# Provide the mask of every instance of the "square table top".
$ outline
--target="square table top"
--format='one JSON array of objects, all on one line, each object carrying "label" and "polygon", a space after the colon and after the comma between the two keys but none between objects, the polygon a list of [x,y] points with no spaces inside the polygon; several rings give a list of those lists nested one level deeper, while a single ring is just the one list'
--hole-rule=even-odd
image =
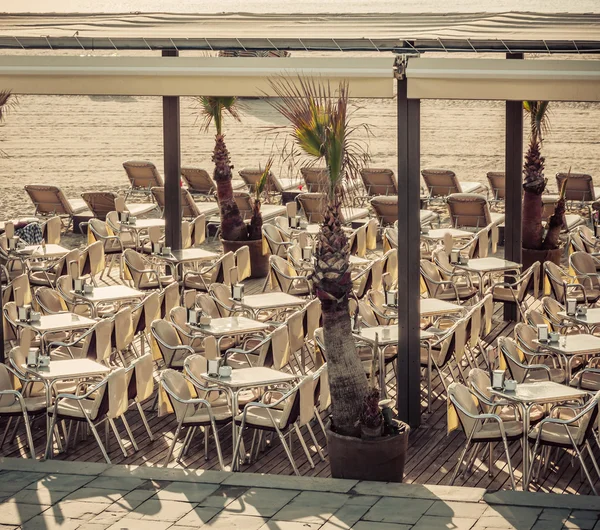
[{"label": "square table top", "polygon": [[53,380],[84,377],[108,374],[111,368],[86,358],[80,359],[52,360],[47,368],[40,369],[28,367],[26,363],[22,365],[22,369],[42,379],[49,380]]},{"label": "square table top", "polygon": [[208,335],[217,336],[226,336],[237,335],[254,332],[263,331],[269,328],[268,324],[241,316],[231,316],[233,317],[213,318],[208,326],[197,326],[189,325],[190,329]]},{"label": "square table top", "polygon": [[525,383],[517,384],[515,392],[508,392],[504,390],[496,390],[490,387],[489,389],[491,393],[511,401],[526,404],[536,403],[537,404],[556,403],[580,398],[589,394],[589,393],[571,386],[548,381],[548,382]]},{"label": "square table top", "polygon": [[160,254],[153,254],[153,257],[173,263],[194,262],[211,260],[219,258],[219,254],[200,248],[186,248],[188,249],[172,250],[168,256]]},{"label": "square table top", "polygon": [[253,310],[262,309],[272,309],[284,307],[289,307],[304,306],[307,302],[305,299],[282,292],[273,292],[250,295],[245,295],[242,300],[232,300],[236,304],[243,308],[248,308]]},{"label": "square table top", "polygon": [[[384,326],[362,327],[359,333],[353,332],[354,337],[368,343],[373,344],[375,343],[375,335],[378,334],[378,345],[383,346],[394,344],[397,344],[399,338],[397,325],[392,325],[390,326]],[[424,330],[420,330],[420,340],[425,340],[437,337],[434,333]],[[383,333],[385,329],[389,330],[389,336],[384,338]]]},{"label": "square table top", "polygon": [[587,315],[569,315],[564,311],[558,312],[558,315],[574,322],[590,326],[599,325],[600,323],[600,308],[587,308]]},{"label": "square table top", "polygon": [[494,257],[488,257],[484,258],[478,258],[470,259],[467,264],[455,264],[456,267],[465,270],[475,272],[490,272],[510,270],[521,270],[522,265],[518,263]]},{"label": "square table top", "polygon": [[44,251],[42,245],[29,245],[21,249],[17,249],[16,254],[25,258],[61,258],[70,252],[69,249],[57,244],[47,244]]},{"label": "square table top", "polygon": [[96,324],[96,320],[91,319],[87,317],[68,312],[59,313],[48,315],[42,315],[39,322],[25,322],[17,321],[17,324],[26,327],[30,328],[41,333],[59,331],[66,331],[85,328],[89,328]]},{"label": "square table top", "polygon": [[165,225],[165,219],[136,219],[135,224],[124,223],[120,223],[120,227],[125,229],[138,230],[148,229],[149,228],[158,226],[163,228]]},{"label": "square table top", "polygon": [[450,313],[455,313],[464,311],[464,307],[457,304],[434,298],[425,298],[420,300],[420,315],[423,317],[439,315],[444,315]]},{"label": "square table top", "polygon": [[208,381],[224,387],[235,388],[243,388],[255,386],[262,386],[292,381],[298,379],[297,375],[287,373],[264,367],[251,367],[247,368],[234,369],[230,377],[215,377],[208,374],[209,373],[201,374],[203,378]]},{"label": "square table top", "polygon": [[474,233],[469,231],[452,228],[442,228],[438,229],[430,229],[426,234],[421,234],[421,238],[431,240],[442,240],[447,232],[454,238],[460,239],[463,238],[470,238],[474,236]]},{"label": "square table top", "polygon": [[69,292],[75,297],[92,303],[106,302],[129,299],[144,298],[147,294],[143,292],[125,285],[113,285],[111,286],[106,286],[94,287],[93,292],[91,293],[78,293],[74,291]]},{"label": "square table top", "polygon": [[600,353],[600,337],[589,334],[576,334],[572,335],[566,335],[566,343],[564,347],[560,345],[560,341],[554,342],[542,342],[535,340],[534,342],[542,347],[562,354],[571,355],[581,354],[579,355]]}]

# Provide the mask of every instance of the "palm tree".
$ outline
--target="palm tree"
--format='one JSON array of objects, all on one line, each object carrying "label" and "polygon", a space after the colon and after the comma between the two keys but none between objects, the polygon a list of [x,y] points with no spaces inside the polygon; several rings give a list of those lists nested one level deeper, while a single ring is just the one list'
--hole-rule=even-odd
[{"label": "palm tree", "polygon": [[[0,124],[4,121],[5,117],[10,110],[16,106],[17,102],[15,96],[11,94],[10,90],[0,91]],[[5,152],[0,149],[0,158],[7,156]]]},{"label": "palm tree", "polygon": [[216,129],[215,146],[212,159],[215,165],[213,177],[217,185],[217,196],[220,208],[221,224],[221,232],[224,240],[235,241],[244,241],[248,239],[248,232],[233,196],[232,179],[232,168],[230,157],[222,132],[223,115],[224,111],[236,120],[240,121],[236,97],[201,96],[197,98],[200,109],[200,114],[204,119],[204,129],[208,130],[210,123],[214,121]]},{"label": "palm tree", "polygon": [[544,176],[545,159],[541,154],[541,148],[544,134],[548,131],[548,102],[532,101],[524,101],[523,106],[530,119],[530,136],[523,169],[524,180],[523,185],[524,190],[522,216],[522,245],[524,249],[539,250],[544,249],[544,229],[542,223],[542,212],[543,208],[542,195],[546,187],[547,180]]},{"label": "palm tree", "polygon": [[332,403],[332,426],[336,433],[348,436],[360,436],[360,430],[357,421],[364,406],[364,400],[369,388],[365,373],[356,351],[349,315],[349,296],[352,288],[348,242],[341,223],[342,184],[344,179],[358,175],[361,147],[353,138],[356,128],[349,125],[349,107],[348,84],[344,81],[334,94],[329,85],[323,85],[311,78],[298,78],[295,82],[283,79],[273,80],[271,84],[279,99],[267,101],[288,120],[294,143],[307,158],[324,162],[329,175],[326,211],[317,242],[315,267],[313,279],[315,293],[321,302],[323,318],[323,335],[327,357]]}]

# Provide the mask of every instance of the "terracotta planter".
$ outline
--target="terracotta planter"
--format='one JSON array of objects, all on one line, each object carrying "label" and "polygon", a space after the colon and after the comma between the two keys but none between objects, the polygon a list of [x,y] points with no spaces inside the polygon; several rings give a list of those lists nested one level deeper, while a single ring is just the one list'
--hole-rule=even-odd
[{"label": "terracotta planter", "polygon": [[249,248],[251,267],[251,278],[262,278],[266,277],[269,271],[269,253],[263,254],[262,245],[262,240],[246,241],[231,241],[221,239],[224,252],[234,252],[243,246],[248,246]]},{"label": "terracotta planter", "polygon": [[381,437],[375,440],[369,440],[339,435],[332,431],[329,424],[326,429],[327,435],[328,451],[332,477],[360,480],[367,480],[389,482],[402,482],[403,478],[406,455],[408,447],[409,426],[402,422],[396,421],[400,428],[400,433],[397,435]]}]

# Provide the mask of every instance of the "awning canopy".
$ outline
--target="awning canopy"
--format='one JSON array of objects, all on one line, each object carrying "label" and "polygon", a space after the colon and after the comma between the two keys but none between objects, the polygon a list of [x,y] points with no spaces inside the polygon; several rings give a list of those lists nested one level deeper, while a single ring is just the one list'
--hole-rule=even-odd
[{"label": "awning canopy", "polygon": [[5,49],[152,50],[175,48],[182,50],[288,50],[311,51],[386,51],[401,54],[415,54],[427,52],[485,52],[600,53],[600,14],[493,13],[399,14],[390,13],[370,14],[251,14],[247,13],[215,14],[130,13],[126,14],[50,14],[4,15],[0,18],[0,47]]},{"label": "awning canopy", "polygon": [[600,101],[600,61],[586,60],[533,60],[453,59],[409,58],[405,72],[408,82],[408,97],[412,99],[502,100],[587,101]]},{"label": "awning canopy", "polygon": [[327,82],[335,89],[341,80],[349,81],[350,97],[368,97],[385,98],[393,96],[394,80],[394,57],[358,58],[353,57],[331,58],[320,57],[258,58],[198,57],[144,57],[0,56],[0,86],[10,90],[16,94],[53,95],[116,95],[159,96],[196,96],[200,95],[253,97],[262,95],[276,96],[269,81],[278,77],[285,77],[294,81],[299,75],[315,77]]}]

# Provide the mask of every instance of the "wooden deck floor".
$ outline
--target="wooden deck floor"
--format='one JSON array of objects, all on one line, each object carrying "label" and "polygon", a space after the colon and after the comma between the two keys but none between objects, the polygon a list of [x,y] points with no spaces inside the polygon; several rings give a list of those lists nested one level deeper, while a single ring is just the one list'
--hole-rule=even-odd
[{"label": "wooden deck floor", "polygon": [[[465,436],[461,431],[446,435],[446,402],[441,382],[436,375],[433,380],[433,401],[431,414],[424,414],[422,426],[410,433],[409,450],[405,472],[405,481],[409,483],[428,484],[448,484],[459,454],[465,443]],[[131,410],[127,416],[139,447],[136,453],[127,441],[128,456],[124,458],[115,441],[111,445],[109,454],[114,464],[162,465],[176,427],[174,416],[158,417],[147,402],[145,407],[155,439],[154,443],[149,441],[137,411]],[[591,490],[580,472],[578,463],[571,465],[571,456],[561,452],[557,461],[551,463],[549,471],[538,483],[530,485],[532,490],[548,492],[589,494]],[[505,459],[501,447],[497,446],[493,452],[494,462],[492,477],[488,475],[487,458],[476,460],[472,474],[464,480],[459,476],[456,485],[476,486],[494,490],[511,488]],[[280,444],[276,442],[261,455],[256,462],[242,467],[242,472],[281,474],[290,475],[293,471]],[[66,453],[57,455],[55,459],[89,462],[103,462],[103,457],[92,436],[79,441]],[[190,468],[219,469],[216,454],[212,442],[208,460],[204,460],[204,448],[202,435],[198,435],[182,465]],[[321,461],[313,446],[309,445],[316,466],[312,470],[298,442],[294,440],[293,451],[301,475],[326,477],[331,475],[327,461]],[[26,452],[24,432],[21,427],[13,444],[6,443],[0,451],[1,456],[24,457]],[[503,322],[498,310],[492,331],[485,340],[486,345],[492,343],[498,336],[511,334],[514,324]],[[522,451],[519,443],[514,443],[510,445],[511,458],[520,488]],[[220,430],[222,448],[226,463],[230,461],[232,448],[230,427]],[[45,440],[45,428],[41,420],[34,427],[34,440],[38,456],[41,456]],[[326,456],[327,449],[323,434],[318,427],[314,429],[318,440]],[[259,280],[247,283],[247,293],[258,291],[263,284]],[[396,396],[391,368],[388,374],[388,387],[391,397]],[[424,390],[421,403],[426,407],[426,395]],[[0,420],[0,430],[4,430],[5,420]],[[168,466],[177,465],[173,460]],[[175,450],[176,455],[179,448],[179,443]]]}]

